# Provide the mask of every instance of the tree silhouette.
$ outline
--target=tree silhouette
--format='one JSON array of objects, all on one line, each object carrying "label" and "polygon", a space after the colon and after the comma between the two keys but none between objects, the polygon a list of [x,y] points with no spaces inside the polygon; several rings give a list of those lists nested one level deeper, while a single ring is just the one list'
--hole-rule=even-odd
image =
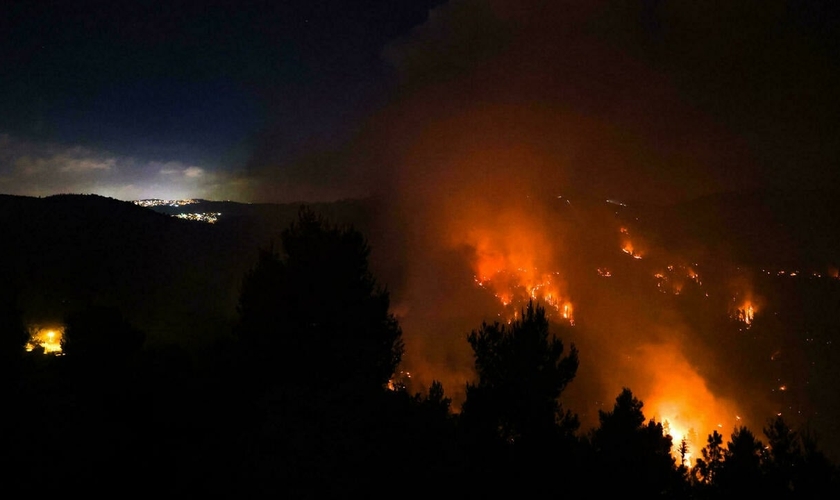
[{"label": "tree silhouette", "polygon": [[767,472],[771,480],[771,486],[776,491],[784,491],[803,498],[825,497],[840,494],[840,483],[838,483],[838,471],[818,448],[816,438],[810,433],[800,433],[789,426],[782,416],[777,416],[768,422],[768,426],[764,428],[764,433],[768,440],[769,456],[766,466]]},{"label": "tree silhouette", "polygon": [[4,392],[8,387],[4,384],[12,384],[16,379],[24,352],[25,345],[29,338],[28,332],[22,318],[21,312],[17,307],[15,296],[7,287],[9,285],[0,285],[5,287],[0,289],[0,373],[3,386],[0,387]]},{"label": "tree silhouette", "polygon": [[715,430],[707,439],[707,445],[702,450],[702,458],[697,458],[695,466],[693,470],[695,481],[700,484],[709,487],[717,487],[716,481],[718,473],[722,467],[724,459],[723,436]]},{"label": "tree silhouette", "polygon": [[765,486],[763,477],[764,453],[764,444],[756,438],[754,434],[742,425],[734,431],[724,453],[724,460],[714,479],[718,487],[723,494],[731,496],[752,496],[763,492]]},{"label": "tree silhouette", "polygon": [[688,444],[687,439],[683,436],[678,447],[678,451],[680,455],[680,467],[686,467],[690,464],[687,464],[687,458],[690,452],[690,448]]},{"label": "tree silhouette", "polygon": [[604,482],[597,486],[602,493],[613,493],[631,488],[635,491],[658,495],[664,492],[674,493],[680,485],[680,477],[675,464],[675,460],[671,454],[672,440],[671,436],[665,433],[662,424],[651,419],[645,425],[645,417],[642,411],[643,402],[633,396],[631,389],[625,388],[617,397],[612,412],[599,411],[600,426],[592,433],[592,441],[602,469],[615,476],[615,481]]},{"label": "tree silhouette", "polygon": [[564,348],[562,341],[549,333],[549,324],[543,307],[531,301],[518,319],[507,325],[483,323],[480,329],[469,334],[468,340],[474,352],[478,383],[467,385],[467,397],[462,409],[462,417],[466,425],[475,427],[487,434],[496,436],[509,443],[530,443],[554,437],[558,433],[570,433],[577,429],[577,419],[568,412],[563,412],[559,399],[562,392],[575,376],[579,363],[577,349],[572,345],[568,355],[563,356]]},{"label": "tree silhouette", "polygon": [[345,384],[361,384],[361,388],[384,387],[400,362],[403,351],[401,330],[395,317],[389,312],[390,300],[388,291],[378,285],[368,266],[369,247],[363,235],[351,227],[334,226],[306,207],[301,207],[297,220],[281,233],[282,255],[272,248],[261,251],[256,265],[244,278],[238,308],[240,319],[238,332],[248,351],[263,365],[271,364],[269,378],[295,384],[325,388]]},{"label": "tree silhouette", "polygon": [[116,307],[92,305],[86,308],[70,312],[65,319],[65,329],[61,341],[62,351],[71,364],[78,370],[94,373],[99,376],[108,376],[107,370],[120,368],[139,352],[143,345],[145,336],[142,332],[133,327]]}]

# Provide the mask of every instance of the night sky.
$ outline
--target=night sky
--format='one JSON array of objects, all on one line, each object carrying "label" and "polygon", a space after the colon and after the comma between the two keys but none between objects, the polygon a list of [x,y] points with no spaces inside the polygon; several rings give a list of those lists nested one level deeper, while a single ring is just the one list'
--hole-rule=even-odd
[{"label": "night sky", "polygon": [[199,197],[248,201],[261,168],[273,170],[282,178],[283,172],[313,153],[334,148],[345,140],[371,110],[381,105],[394,86],[393,70],[380,56],[385,45],[425,21],[432,2],[331,1],[251,2],[50,2],[10,1],[0,6],[0,65],[4,74],[0,82],[0,192],[30,195],[47,195],[59,192],[91,192],[123,199],[143,197]]},{"label": "night sky", "polygon": [[838,8],[830,1],[681,2],[655,1],[605,2],[458,1],[112,2],[38,2],[10,0],[0,5],[0,193],[41,196],[59,193],[95,193],[120,199],[193,197],[270,202],[317,201],[364,196],[446,171],[460,177],[458,164],[433,165],[449,151],[483,149],[485,141],[529,154],[510,153],[518,171],[547,173],[556,187],[607,196],[669,202],[723,190],[763,187],[840,187],[838,115]]},{"label": "night sky", "polygon": [[[511,301],[512,290],[551,290],[559,315],[569,304],[575,317],[563,319],[565,337],[581,346],[581,369],[569,399],[585,425],[596,423],[598,411],[627,384],[647,403],[652,415],[704,431],[738,421],[759,429],[764,416],[781,412],[813,419],[837,437],[834,361],[815,371],[820,391],[806,387],[809,365],[775,363],[776,351],[790,344],[791,360],[805,359],[802,339],[813,339],[812,325],[802,324],[803,333],[778,319],[764,275],[794,276],[774,268],[750,268],[730,255],[680,254],[646,235],[638,214],[679,212],[659,207],[718,193],[740,194],[759,189],[840,189],[840,98],[840,7],[832,1],[696,1],[352,0],[261,2],[41,2],[0,1],[0,194],[47,196],[60,193],[93,193],[122,200],[196,198],[270,203],[319,202],[371,197],[380,209],[367,223],[376,274],[387,286],[407,344],[402,366],[425,389],[433,379],[442,382],[457,406],[474,374],[466,334]],[[697,304],[688,293],[662,293],[651,280],[667,275],[696,283]],[[748,333],[732,314],[755,301],[757,326]],[[839,262],[819,262],[835,281]],[[721,348],[738,341],[752,364],[736,349]],[[840,438],[829,444],[840,457]]]}]

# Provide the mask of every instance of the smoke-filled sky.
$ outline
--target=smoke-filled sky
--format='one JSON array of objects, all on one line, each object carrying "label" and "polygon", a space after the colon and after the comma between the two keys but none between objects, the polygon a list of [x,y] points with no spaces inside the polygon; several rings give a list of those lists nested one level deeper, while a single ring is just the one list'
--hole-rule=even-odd
[{"label": "smoke-filled sky", "polygon": [[383,209],[371,241],[407,340],[403,369],[412,370],[422,386],[439,379],[457,403],[473,374],[466,334],[483,320],[506,319],[501,307],[523,289],[555,305],[554,320],[569,327],[559,334],[581,348],[581,370],[570,391],[570,404],[588,426],[626,384],[646,401],[647,416],[666,417],[682,432],[695,425],[702,435],[716,425],[755,424],[771,412],[808,411],[806,396],[782,409],[770,393],[785,383],[768,368],[738,364],[715,348],[737,337],[703,337],[720,325],[697,323],[718,313],[725,318],[755,292],[750,281],[705,280],[694,318],[683,308],[641,292],[654,275],[696,283],[707,276],[697,263],[650,246],[608,210],[579,200],[670,203],[718,192],[766,188],[840,188],[840,130],[837,126],[840,80],[840,9],[831,1],[530,1],[526,0],[206,2],[68,2],[51,4],[12,0],[0,6],[0,193],[41,196],[59,193],[94,193],[126,200],[145,198],[198,198],[258,202],[326,201],[376,195]]},{"label": "smoke-filled sky", "polygon": [[[368,195],[420,157],[453,153],[473,156],[475,147],[494,157],[486,141],[509,151],[512,143],[542,164],[539,176],[602,196],[655,198],[666,202],[722,189],[771,186],[838,187],[840,142],[835,124],[838,113],[838,9],[830,1],[708,2],[668,1],[593,2],[461,1],[121,2],[36,2],[11,0],[0,8],[0,192],[13,194],[96,193],[121,199],[189,197],[251,201],[327,200]],[[465,126],[476,136],[471,144],[453,144]]]}]

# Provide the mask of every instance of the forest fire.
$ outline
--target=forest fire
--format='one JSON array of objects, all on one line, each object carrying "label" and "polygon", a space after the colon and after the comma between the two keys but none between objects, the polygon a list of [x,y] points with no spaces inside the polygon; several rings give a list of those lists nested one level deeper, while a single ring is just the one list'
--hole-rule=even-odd
[{"label": "forest fire", "polygon": [[475,281],[478,286],[490,290],[509,314],[509,321],[515,318],[517,311],[523,307],[530,300],[534,300],[546,306],[549,312],[554,312],[574,326],[573,304],[561,294],[559,287],[555,285],[552,277],[560,273],[537,273],[536,270],[516,269],[514,270],[501,270],[496,272],[490,277],[475,277]]},{"label": "forest fire", "polygon": [[749,326],[751,325],[754,319],[755,309],[751,302],[747,300],[739,310],[739,320],[742,321]]},{"label": "forest fire", "polygon": [[649,394],[643,394],[642,398],[645,403],[645,415],[663,424],[664,430],[672,436],[672,452],[677,460],[681,459],[679,450],[681,442],[684,438],[689,449],[686,458],[686,465],[690,465],[696,457],[700,456],[699,450],[705,446],[705,437],[715,430],[729,431],[740,423],[740,418],[731,403],[712,394],[702,376],[695,371],[675,346],[653,345],[644,348],[645,355],[652,358],[648,375],[652,383]]},{"label": "forest fire", "polygon": [[[740,302],[740,304],[734,308],[736,309],[732,315],[734,319],[745,324],[747,328],[751,327],[755,318],[755,313],[757,312],[758,308],[755,301],[751,299],[745,299]],[[733,298],[733,302],[737,302],[737,298]]]},{"label": "forest fire", "polygon": [[61,342],[63,335],[63,327],[55,327],[45,328],[35,327],[30,329],[31,333],[30,340],[25,347],[26,351],[30,352],[38,348],[43,348],[44,353],[61,354],[62,350]]},{"label": "forest fire", "polygon": [[515,318],[515,314],[531,300],[539,302],[545,306],[548,313],[574,324],[573,305],[565,287],[566,283],[558,269],[557,243],[549,238],[537,209],[529,207],[510,207],[502,211],[485,210],[479,205],[457,211],[463,219],[451,222],[450,239],[453,246],[470,248],[470,265],[474,274],[474,282],[480,287],[486,289],[498,299],[504,309],[501,315],[508,320]]},{"label": "forest fire", "polygon": [[[732,296],[730,304],[727,313],[733,319],[744,324],[746,328],[750,328],[754,323],[756,314],[760,311],[764,303],[764,298],[756,294],[754,285],[751,279],[747,276],[742,274],[736,277],[730,284],[730,289]],[[783,272],[786,277],[788,273]]]},{"label": "forest fire", "polygon": [[665,271],[655,273],[654,276],[658,290],[663,293],[672,293],[679,296],[685,285],[688,279],[690,284],[692,282],[698,286],[702,286],[702,282],[698,273],[692,267],[682,266],[668,265]]},{"label": "forest fire", "polygon": [[641,253],[637,252],[634,248],[633,244],[627,239],[623,244],[621,250],[625,253],[631,256],[636,259],[642,259]]}]

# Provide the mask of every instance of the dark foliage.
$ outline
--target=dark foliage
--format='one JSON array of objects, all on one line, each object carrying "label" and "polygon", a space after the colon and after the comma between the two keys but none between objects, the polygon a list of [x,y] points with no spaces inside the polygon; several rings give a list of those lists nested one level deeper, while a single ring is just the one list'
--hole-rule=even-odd
[{"label": "dark foliage", "polygon": [[0,379],[3,384],[0,388],[4,393],[12,388],[17,381],[25,345],[30,337],[17,304],[16,295],[12,291],[8,283],[0,286]]},{"label": "dark foliage", "polygon": [[570,434],[577,429],[577,419],[572,415],[563,411],[559,399],[562,392],[575,376],[579,363],[577,349],[572,345],[568,355],[563,356],[564,348],[562,341],[549,333],[549,324],[543,307],[530,302],[519,318],[508,325],[483,323],[479,330],[469,333],[468,340],[474,352],[478,380],[476,384],[468,384],[462,418],[466,426],[474,426],[478,432],[493,435],[505,442],[529,446],[546,441],[552,442],[562,433]]},{"label": "dark foliage", "polygon": [[[86,308],[69,313],[65,319],[65,328],[61,343],[63,353],[80,369],[103,368],[117,368],[125,364],[138,354],[144,343],[145,335],[130,324],[125,318],[119,309],[114,307],[93,305]],[[98,375],[107,375],[107,371]]]},{"label": "dark foliage", "polygon": [[334,226],[307,208],[302,207],[296,221],[281,234],[282,254],[270,248],[261,252],[256,267],[247,274],[243,282],[239,306],[240,319],[239,334],[249,352],[259,356],[270,356],[277,371],[267,376],[289,383],[325,388],[351,383],[370,388],[382,388],[393,374],[401,359],[403,348],[399,324],[389,310],[390,300],[388,291],[378,285],[368,266],[370,249],[363,235],[351,227]]},{"label": "dark foliage", "polygon": [[645,417],[642,411],[643,402],[634,397],[630,389],[624,388],[617,398],[612,411],[599,411],[600,427],[593,432],[591,440],[600,468],[608,472],[613,478],[595,486],[596,491],[605,494],[615,494],[629,490],[648,496],[678,496],[681,492],[682,486],[675,459],[671,453],[672,439],[670,435],[665,434],[661,423],[650,420],[645,424]]},{"label": "dark foliage", "polygon": [[[578,371],[578,353],[574,345],[564,354],[563,343],[551,333],[544,309],[532,302],[511,325],[484,324],[466,338],[475,353],[477,381],[467,386],[467,400],[460,415],[455,415],[440,383],[434,381],[425,393],[411,394],[403,387],[384,388],[400,360],[403,348],[399,325],[389,310],[389,292],[378,285],[368,267],[369,246],[354,228],[335,226],[304,208],[281,235],[282,247],[263,250],[255,267],[244,276],[239,304],[240,324],[235,337],[220,340],[198,356],[176,343],[149,343],[119,307],[92,306],[67,315],[62,357],[21,352],[27,335],[13,294],[0,295],[0,333],[4,333],[4,357],[17,360],[15,385],[3,402],[10,410],[3,442],[10,480],[49,493],[115,494],[111,484],[124,485],[131,493],[235,497],[466,496],[641,496],[679,498],[837,498],[837,469],[818,448],[816,438],[806,430],[791,428],[779,417],[767,422],[765,446],[748,428],[735,429],[728,443],[715,431],[691,468],[677,465],[671,438],[661,423],[645,419],[642,402],[624,388],[611,411],[599,412],[600,425],[584,438],[577,435],[577,419],[560,404],[561,395]],[[676,454],[689,454],[685,441]]]},{"label": "dark foliage", "polygon": [[715,480],[721,493],[735,497],[743,497],[761,493],[766,494],[770,492],[766,485],[762,468],[764,457],[764,445],[750,430],[743,426],[735,429],[724,453],[724,460],[723,465],[717,473]]}]

